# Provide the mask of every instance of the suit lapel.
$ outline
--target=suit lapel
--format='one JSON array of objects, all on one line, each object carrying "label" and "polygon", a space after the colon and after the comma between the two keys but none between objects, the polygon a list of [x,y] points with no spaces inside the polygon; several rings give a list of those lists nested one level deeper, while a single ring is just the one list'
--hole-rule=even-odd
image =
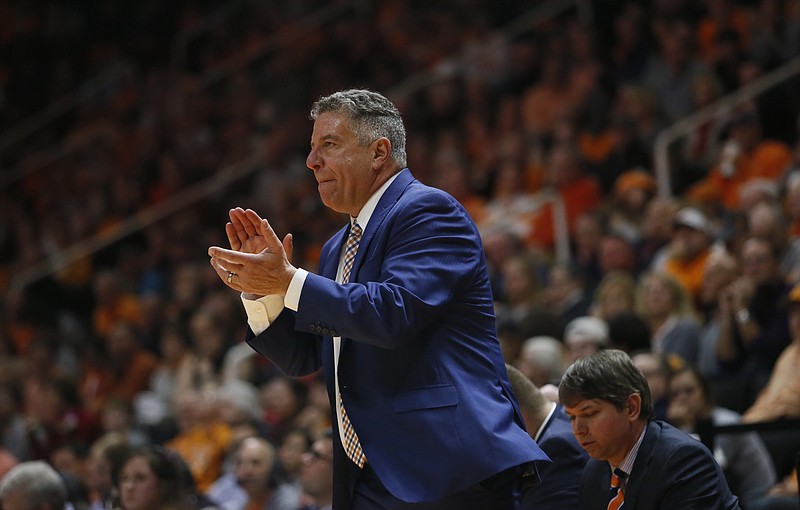
[{"label": "suit lapel", "polygon": [[412,175],[408,169],[404,169],[386,190],[379,201],[369,220],[369,222],[362,236],[351,273],[351,281],[357,281],[359,269],[367,258],[367,254],[370,250],[370,246],[376,234],[380,229],[392,208],[396,203],[407,187],[414,179]]},{"label": "suit lapel", "polygon": [[[351,273],[350,282],[358,282],[358,271],[368,257],[367,255],[370,250],[373,239],[382,226],[392,208],[408,186],[415,179],[406,167],[398,176],[387,189],[380,199],[370,218],[367,226],[362,236]],[[348,338],[342,336],[340,351],[340,371],[342,363],[347,363],[348,357],[345,353],[350,349],[353,342]],[[348,232],[345,228],[345,234],[336,245],[340,246]],[[334,276],[337,271],[334,266]]]},{"label": "suit lapel", "polygon": [[657,424],[650,420],[647,425],[644,437],[641,444],[630,475],[627,483],[625,495],[625,504],[630,508],[634,508],[643,480],[647,473],[655,450],[655,446],[660,438],[661,431]]}]

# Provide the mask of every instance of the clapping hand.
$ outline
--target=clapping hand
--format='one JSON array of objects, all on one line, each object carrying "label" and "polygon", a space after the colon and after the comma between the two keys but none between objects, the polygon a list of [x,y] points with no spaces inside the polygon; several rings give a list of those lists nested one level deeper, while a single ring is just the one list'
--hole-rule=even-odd
[{"label": "clapping hand", "polygon": [[284,295],[296,270],[290,263],[293,249],[293,239],[291,234],[287,234],[281,242],[267,221],[250,209],[234,208],[229,212],[230,222],[226,224],[226,232],[231,249],[212,246],[208,252],[211,264],[222,281],[231,288],[253,296],[276,295]]}]

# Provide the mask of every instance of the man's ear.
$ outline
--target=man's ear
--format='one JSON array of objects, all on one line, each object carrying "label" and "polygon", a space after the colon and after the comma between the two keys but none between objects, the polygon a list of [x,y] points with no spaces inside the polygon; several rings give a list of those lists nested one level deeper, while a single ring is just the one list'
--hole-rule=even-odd
[{"label": "man's ear", "polygon": [[632,393],[628,398],[626,402],[625,411],[629,419],[632,421],[638,420],[641,413],[641,395],[637,393]]},{"label": "man's ear", "polygon": [[391,143],[387,137],[379,137],[373,144],[373,168],[376,169],[381,168],[389,160],[391,152]]}]

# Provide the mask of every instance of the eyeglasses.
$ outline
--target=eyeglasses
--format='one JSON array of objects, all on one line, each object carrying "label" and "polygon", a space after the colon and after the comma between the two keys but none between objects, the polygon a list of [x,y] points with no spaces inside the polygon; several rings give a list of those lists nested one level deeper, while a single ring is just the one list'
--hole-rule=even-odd
[{"label": "eyeglasses", "polygon": [[328,457],[322,453],[317,450],[311,449],[305,453],[308,460],[313,461],[322,460],[332,462],[333,459]]}]

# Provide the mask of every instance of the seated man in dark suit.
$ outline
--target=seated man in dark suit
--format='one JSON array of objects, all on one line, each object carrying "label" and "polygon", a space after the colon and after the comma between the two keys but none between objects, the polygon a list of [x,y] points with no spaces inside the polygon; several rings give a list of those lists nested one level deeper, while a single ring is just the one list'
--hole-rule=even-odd
[{"label": "seated man in dark suit", "polygon": [[522,510],[578,510],[578,495],[582,474],[589,457],[573,435],[571,425],[562,405],[554,403],[546,398],[532,382],[513,366],[506,365],[510,382],[517,398],[526,428],[542,450],[552,459],[552,463],[542,463],[538,466],[541,483],[524,491],[522,502]]},{"label": "seated man in dark suit", "polygon": [[738,510],[738,499],[731,493],[721,469],[708,449],[699,441],[665,422],[652,420],[653,411],[651,397],[646,380],[627,354],[619,350],[605,350],[579,360],[566,370],[559,387],[559,397],[569,415],[576,438],[592,458],[586,465],[579,494],[580,508],[588,510],[635,508],[654,510]]}]

